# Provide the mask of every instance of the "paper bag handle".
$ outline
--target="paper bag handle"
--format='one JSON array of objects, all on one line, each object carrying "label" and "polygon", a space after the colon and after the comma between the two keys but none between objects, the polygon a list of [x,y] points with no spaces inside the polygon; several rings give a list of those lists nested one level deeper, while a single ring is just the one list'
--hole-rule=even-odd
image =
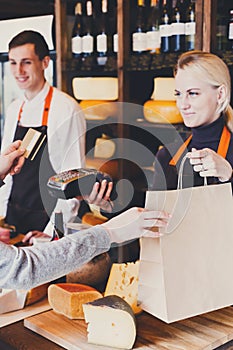
[{"label": "paper bag handle", "polygon": [[[178,178],[177,189],[182,189],[183,187],[183,174],[184,164],[187,158],[188,158],[186,153],[186,155],[182,158],[178,174]],[[207,178],[205,175],[204,180],[204,186],[207,186],[208,182],[207,184]]]}]

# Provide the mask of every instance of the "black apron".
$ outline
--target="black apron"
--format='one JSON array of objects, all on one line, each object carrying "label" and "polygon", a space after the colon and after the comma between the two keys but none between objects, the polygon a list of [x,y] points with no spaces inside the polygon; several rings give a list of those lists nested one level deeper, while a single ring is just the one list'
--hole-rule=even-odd
[{"label": "black apron", "polygon": [[[42,118],[42,126],[32,128],[40,132],[41,132],[46,136],[44,141],[38,152],[33,160],[25,159],[25,162],[19,174],[13,176],[13,183],[10,197],[8,203],[7,212],[5,222],[16,227],[16,231],[24,234],[32,230],[36,230],[43,231],[49,220],[51,214],[56,204],[56,199],[50,196],[47,189],[47,182],[50,176],[54,175],[54,170],[49,160],[47,138],[47,122],[49,109],[52,96],[52,86],[46,98],[44,110]],[[18,123],[15,134],[14,140],[18,139],[22,140],[29,128],[30,127],[24,127],[19,124],[23,105],[19,113]]]}]

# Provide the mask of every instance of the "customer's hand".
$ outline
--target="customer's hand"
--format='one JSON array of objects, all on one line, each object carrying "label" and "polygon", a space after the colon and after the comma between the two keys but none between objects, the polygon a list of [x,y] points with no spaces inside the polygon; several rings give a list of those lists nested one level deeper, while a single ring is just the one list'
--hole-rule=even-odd
[{"label": "customer's hand", "polygon": [[25,157],[24,159],[23,155],[25,151],[24,149],[20,149],[21,143],[20,139],[14,142],[5,150],[4,150],[0,156],[0,178],[3,180],[7,174],[9,174],[13,175],[19,173],[24,163]]},{"label": "customer's hand", "polygon": [[129,209],[123,213],[113,218],[102,225],[108,232],[110,236],[111,242],[120,243],[142,237],[159,237],[159,228],[166,227],[171,216],[167,213],[163,211],[158,211],[148,210],[141,208],[134,207]]},{"label": "customer's hand", "polygon": [[28,242],[29,244],[33,244],[41,242],[51,241],[51,237],[43,232],[34,230],[36,231],[31,231],[26,234],[22,240],[23,244],[24,243]]},{"label": "customer's hand", "polygon": [[0,241],[5,243],[9,244],[10,240],[10,230],[5,228],[0,227]]},{"label": "customer's hand", "polygon": [[228,181],[232,176],[232,167],[228,161],[214,151],[208,148],[205,148],[201,150],[196,150],[194,147],[191,152],[188,152],[187,156],[190,160],[190,164],[194,166],[193,167],[194,171],[199,172],[200,176],[204,177],[208,177],[212,176],[214,177],[218,177],[221,182]]}]

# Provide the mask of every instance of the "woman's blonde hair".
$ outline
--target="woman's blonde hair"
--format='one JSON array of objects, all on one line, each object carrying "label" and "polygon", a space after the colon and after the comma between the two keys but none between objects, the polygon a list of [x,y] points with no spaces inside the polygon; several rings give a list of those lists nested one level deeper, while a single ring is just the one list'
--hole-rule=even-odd
[{"label": "woman's blonde hair", "polygon": [[231,93],[231,79],[229,71],[227,66],[222,59],[212,53],[200,51],[194,50],[196,51],[189,51],[182,54],[179,58],[176,66],[174,70],[174,75],[176,75],[178,69],[185,69],[188,67],[189,71],[193,72],[202,79],[213,87],[217,88],[224,85],[226,90],[226,98],[223,102],[219,108],[219,112],[224,114],[227,126],[233,133],[233,110],[230,105]]}]

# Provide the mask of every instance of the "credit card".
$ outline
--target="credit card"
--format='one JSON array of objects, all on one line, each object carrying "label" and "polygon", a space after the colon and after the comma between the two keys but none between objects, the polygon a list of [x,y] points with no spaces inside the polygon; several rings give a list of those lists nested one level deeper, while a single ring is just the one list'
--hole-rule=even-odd
[{"label": "credit card", "polygon": [[34,129],[30,128],[27,132],[25,136],[22,141],[21,147],[25,149],[24,157],[29,159],[32,160],[34,159],[36,155],[46,138],[46,135],[45,135],[38,131]]}]

